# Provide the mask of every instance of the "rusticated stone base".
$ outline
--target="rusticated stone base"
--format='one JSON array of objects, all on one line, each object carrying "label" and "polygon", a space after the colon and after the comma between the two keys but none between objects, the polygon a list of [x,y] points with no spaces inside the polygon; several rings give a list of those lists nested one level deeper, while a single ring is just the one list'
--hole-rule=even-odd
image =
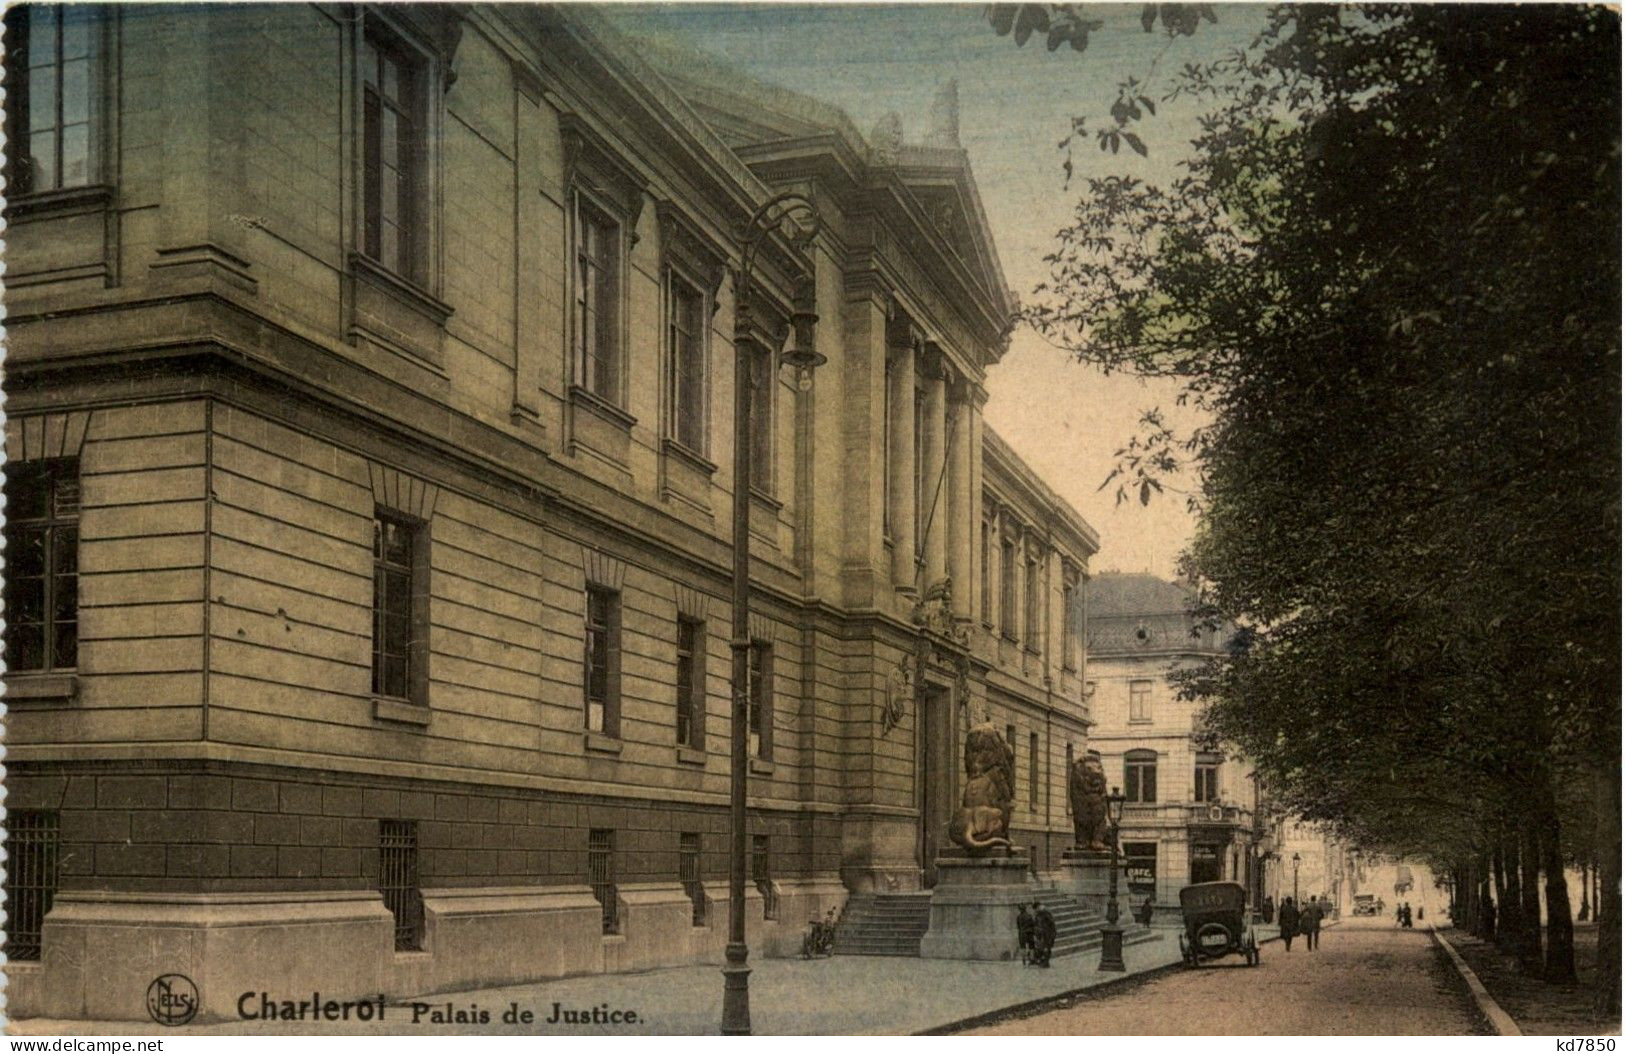
[{"label": "rusticated stone base", "polygon": [[1026,853],[1018,852],[1000,856],[970,857],[960,851],[941,854],[936,861],[938,880],[932,896],[930,927],[919,945],[921,958],[1006,961],[1018,958],[1017,915],[1020,904],[1032,902],[1037,889]]}]

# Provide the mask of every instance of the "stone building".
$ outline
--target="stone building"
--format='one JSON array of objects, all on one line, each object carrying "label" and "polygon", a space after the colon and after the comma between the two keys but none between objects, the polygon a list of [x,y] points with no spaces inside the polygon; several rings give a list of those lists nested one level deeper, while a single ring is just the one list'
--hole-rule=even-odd
[{"label": "stone building", "polygon": [[1192,596],[1184,586],[1139,573],[1101,573],[1089,580],[1085,600],[1089,664],[1087,693],[1092,714],[1091,747],[1100,753],[1108,780],[1126,795],[1121,835],[1132,899],[1136,907],[1150,895],[1159,907],[1177,913],[1179,889],[1190,883],[1221,880],[1239,881],[1258,893],[1255,816],[1259,792],[1249,764],[1203,733],[1198,717],[1199,703],[1179,699],[1169,674],[1198,665],[1225,650],[1227,634],[1192,617]]},{"label": "stone building", "polygon": [[[987,372],[1001,359],[1013,307],[947,98],[926,144],[861,134],[835,109],[700,63],[667,69],[587,7],[310,5],[165,7],[29,5],[8,11],[7,394],[7,731],[11,1014],[140,1019],[153,977],[184,973],[200,988],[203,1019],[235,1016],[240,993],[404,994],[719,959],[726,935],[731,513],[737,493],[751,504],[750,939],[756,955],[794,950],[807,921],[856,891],[927,886],[959,779],[959,744],[972,720],[1003,726],[1017,753],[1017,837],[1046,867],[1068,840],[1063,762],[1086,742],[1081,589],[1097,537],[981,422]],[[747,328],[738,326],[740,229],[757,207],[786,188],[809,195],[824,221],[810,246],[775,233],[758,258]],[[752,479],[737,488],[731,457],[735,355],[753,364]],[[791,313],[812,309],[824,367],[805,375],[777,364]]]}]

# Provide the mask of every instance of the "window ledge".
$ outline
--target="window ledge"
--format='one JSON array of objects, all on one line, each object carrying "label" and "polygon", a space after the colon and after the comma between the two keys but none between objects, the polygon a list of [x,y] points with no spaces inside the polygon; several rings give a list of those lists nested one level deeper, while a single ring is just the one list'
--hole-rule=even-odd
[{"label": "window ledge", "polygon": [[749,762],[749,768],[751,773],[761,775],[772,775],[775,771],[775,764],[771,761],[765,760],[758,758],[751,758]]},{"label": "window ledge", "polygon": [[715,476],[718,466],[705,457],[674,438],[668,437],[662,440],[662,453],[684,463],[707,476]]},{"label": "window ledge", "polygon": [[1128,723],[1132,725],[1149,725],[1154,724],[1153,719],[1147,718],[1130,718]]},{"label": "window ledge", "polygon": [[377,720],[392,723],[426,728],[432,720],[432,713],[428,707],[403,700],[386,697],[374,696],[373,717]]},{"label": "window ledge", "polygon": [[601,396],[578,384],[572,384],[569,390],[572,402],[585,407],[599,416],[629,432],[637,420],[635,416]]},{"label": "window ledge", "polygon": [[12,672],[5,677],[5,699],[7,703],[17,702],[68,703],[77,697],[77,674],[73,671]]},{"label": "window ledge", "polygon": [[394,951],[394,959],[395,963],[410,962],[432,962],[433,956],[431,952],[421,949]]},{"label": "window ledge", "polygon": [[414,283],[396,274],[363,253],[352,251],[350,255],[351,270],[357,276],[386,292],[403,303],[429,317],[437,324],[443,326],[452,314],[454,309]]},{"label": "window ledge", "polygon": [[93,211],[107,208],[113,200],[114,189],[111,185],[101,183],[11,196],[5,204],[5,215],[14,221]]},{"label": "window ledge", "polygon": [[623,744],[621,739],[601,733],[587,730],[584,734],[584,749],[592,753],[598,753],[617,756],[622,752]]},{"label": "window ledge", "polygon": [[753,502],[763,505],[776,513],[783,508],[783,502],[753,483],[749,488]]},{"label": "window ledge", "polygon": [[708,756],[704,750],[680,744],[676,749],[676,760],[681,764],[703,767],[707,764]]}]

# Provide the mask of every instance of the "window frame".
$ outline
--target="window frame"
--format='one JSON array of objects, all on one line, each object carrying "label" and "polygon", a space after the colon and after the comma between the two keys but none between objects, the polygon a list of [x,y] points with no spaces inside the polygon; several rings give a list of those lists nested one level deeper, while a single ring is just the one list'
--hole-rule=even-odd
[{"label": "window frame", "polygon": [[[7,617],[4,634],[5,652],[9,672],[16,674],[65,674],[77,671],[78,657],[80,526],[82,514],[82,466],[78,456],[18,461],[7,466],[5,483],[7,516],[4,527],[8,558],[4,586]],[[42,665],[19,665],[18,630],[36,623],[23,623],[10,616],[15,610],[14,590],[18,577],[15,572],[24,534],[37,533],[43,535],[40,580],[39,652]],[[40,516],[21,516],[17,512],[23,504],[18,488],[34,481],[43,487]],[[58,618],[63,578],[72,578],[72,620]],[[60,651],[62,627],[72,625],[72,663],[61,661]],[[72,482],[71,512],[60,512],[62,487]],[[58,568],[64,552],[71,552],[72,571],[66,573]],[[64,536],[70,534],[72,542],[64,543]]]},{"label": "window frame", "polygon": [[1000,633],[1008,641],[1015,642],[1019,640],[1016,627],[1016,557],[1017,545],[1015,539],[1007,533],[1000,540]]},{"label": "window frame", "polygon": [[1126,802],[1132,804],[1155,804],[1157,800],[1157,771],[1159,759],[1155,750],[1135,749],[1124,754],[1124,792]]},{"label": "window frame", "polygon": [[[706,668],[707,634],[705,620],[680,614],[677,619],[675,688],[676,692],[675,729],[677,746],[704,751],[706,742]],[[685,737],[685,702],[688,708]],[[692,634],[692,639],[685,641],[685,634]]]},{"label": "window frame", "polygon": [[779,377],[780,357],[774,349],[751,341],[747,354],[751,356],[749,375],[751,384],[750,411],[750,430],[751,456],[749,486],[751,491],[772,501],[777,493],[777,423],[776,402]]},{"label": "window frame", "polygon": [[[21,164],[22,156],[16,151],[8,151],[4,167],[9,204],[19,199],[85,192],[100,187],[108,145],[105,140],[109,124],[106,100],[107,56],[112,52],[105,37],[110,23],[93,4],[18,4],[6,12],[6,32],[9,43],[5,75],[7,138],[12,144],[31,140],[34,132],[30,110],[35,95],[34,70],[50,68],[52,83],[52,155],[53,177],[49,186],[39,186],[32,166]],[[37,12],[50,8],[56,16],[52,60],[48,66],[28,67],[15,62],[16,56],[31,48],[27,42],[18,47],[18,36],[33,37]],[[64,120],[64,87],[67,63],[85,62],[85,111],[83,119],[69,123]],[[85,127],[84,178],[71,182],[64,181],[63,164],[67,128]],[[84,54],[69,58],[64,57],[63,15],[70,12],[85,24]]]},{"label": "window frame", "polygon": [[993,537],[994,533],[994,525],[990,518],[984,517],[981,524],[981,536],[980,545],[981,565],[979,569],[980,593],[980,619],[985,628],[991,629],[994,625],[993,618],[994,614],[993,581],[991,566],[994,553]]},{"label": "window frame", "polygon": [[[583,636],[583,707],[584,727],[588,733],[618,739],[620,735],[621,595],[619,591],[589,582],[584,589]],[[602,664],[604,696],[595,700],[593,679],[595,662]],[[595,629],[594,602],[605,604],[601,627]],[[594,727],[594,703],[600,707],[598,727]],[[603,651],[601,659],[594,655],[595,644],[601,644]]]},{"label": "window frame", "polygon": [[773,642],[760,638],[751,639],[747,662],[747,752],[749,757],[769,763],[773,758],[774,682]]},{"label": "window frame", "polygon": [[1036,731],[1029,731],[1029,770],[1028,777],[1029,799],[1029,809],[1036,811],[1040,796],[1041,755],[1040,748],[1040,734]]},{"label": "window frame", "polygon": [[[428,707],[428,691],[430,576],[430,535],[427,521],[381,505],[374,505],[373,538],[372,669],[371,694],[375,700],[405,703],[420,707]],[[380,582],[382,573],[405,571],[407,582],[407,606],[405,614],[407,633],[403,656],[404,694],[397,694],[380,682],[382,651],[382,621],[388,614],[380,608]],[[407,533],[409,549],[406,563],[387,564],[382,555],[382,527],[385,523],[395,525]]]},{"label": "window frame", "polygon": [[1135,724],[1148,724],[1154,722],[1151,710],[1151,695],[1152,681],[1143,679],[1129,681],[1128,722]]},{"label": "window frame", "polygon": [[[360,105],[360,251],[375,267],[415,285],[427,288],[432,281],[430,216],[432,185],[431,177],[432,103],[435,81],[434,56],[412,43],[408,35],[372,12],[363,20],[357,59],[357,86]],[[396,115],[396,127],[405,129],[396,139],[396,221],[385,218],[383,134],[386,109]],[[387,96],[381,69],[367,70],[369,55],[379,63],[393,61],[397,68],[398,99]],[[383,241],[385,224],[393,225],[398,232],[394,260],[389,259]]]},{"label": "window frame", "polygon": [[[627,280],[629,251],[626,219],[620,211],[580,184],[572,188],[569,268],[570,282],[570,339],[572,387],[600,403],[624,411],[628,388],[627,311]],[[594,313],[598,323],[593,329],[594,341],[608,341],[607,353],[601,346],[598,354],[589,353],[583,299],[589,290],[583,278],[584,238],[588,230],[601,229],[609,259],[598,264],[594,273],[611,283],[607,293],[599,292]],[[610,374],[607,382],[589,373],[589,359],[605,365]]]},{"label": "window frame", "polygon": [[1064,671],[1077,672],[1083,634],[1081,574],[1075,569],[1069,566],[1063,569],[1062,595],[1063,613],[1063,647],[1061,665]]},{"label": "window frame", "polygon": [[[667,394],[670,410],[666,437],[693,454],[706,459],[710,450],[711,324],[714,301],[702,282],[695,279],[681,266],[669,263],[666,274],[666,336]],[[692,301],[694,332],[689,336],[693,344],[692,354],[698,361],[693,405],[685,399],[683,353],[680,339],[679,317],[684,299]]]},{"label": "window frame", "polygon": [[1023,566],[1024,582],[1023,642],[1028,651],[1036,653],[1041,652],[1043,625],[1044,595],[1041,571],[1041,559],[1039,555],[1030,551],[1025,553]]},{"label": "window frame", "polygon": [[1209,752],[1196,753],[1193,763],[1193,791],[1192,800],[1197,803],[1217,803],[1220,799],[1220,779],[1223,761],[1223,756]]}]

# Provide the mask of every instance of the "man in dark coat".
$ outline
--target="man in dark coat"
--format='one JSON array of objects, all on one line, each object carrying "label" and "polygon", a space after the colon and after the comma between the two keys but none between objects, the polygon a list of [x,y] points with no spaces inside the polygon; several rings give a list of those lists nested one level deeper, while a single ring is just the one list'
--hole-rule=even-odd
[{"label": "man in dark coat", "polygon": [[1035,960],[1039,966],[1049,967],[1051,955],[1057,932],[1054,917],[1042,903],[1034,902],[1034,930]]},{"label": "man in dark coat", "polygon": [[1300,928],[1304,934],[1306,947],[1310,950],[1318,949],[1322,921],[1324,912],[1320,902],[1317,898],[1311,897],[1310,901],[1303,910],[1300,921]]},{"label": "man in dark coat", "polygon": [[1034,932],[1034,920],[1027,907],[1024,903],[1019,906],[1017,919],[1018,935],[1018,946],[1024,964],[1031,964]]},{"label": "man in dark coat", "polygon": [[1274,922],[1275,908],[1273,898],[1267,895],[1264,899],[1262,909],[1263,921],[1267,924]]},{"label": "man in dark coat", "polygon": [[1286,897],[1282,902],[1279,912],[1280,932],[1286,951],[1290,952],[1293,939],[1297,935],[1300,918],[1300,912],[1292,898]]}]

